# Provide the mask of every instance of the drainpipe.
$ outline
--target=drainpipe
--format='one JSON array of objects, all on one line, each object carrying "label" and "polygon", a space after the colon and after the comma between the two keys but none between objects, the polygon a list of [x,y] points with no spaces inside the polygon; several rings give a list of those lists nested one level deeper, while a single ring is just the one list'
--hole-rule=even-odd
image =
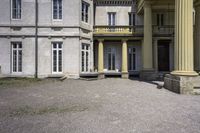
[{"label": "drainpipe", "polygon": [[38,0],[36,0],[35,3],[35,78],[38,78]]}]

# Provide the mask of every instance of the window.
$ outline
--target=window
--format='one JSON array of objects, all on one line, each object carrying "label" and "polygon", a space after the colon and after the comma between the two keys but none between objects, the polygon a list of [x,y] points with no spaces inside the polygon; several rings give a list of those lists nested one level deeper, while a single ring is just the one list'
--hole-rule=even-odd
[{"label": "window", "polygon": [[12,11],[11,10],[12,13],[12,19],[21,19],[21,0],[12,0],[12,7],[11,5]]},{"label": "window", "polygon": [[135,13],[131,13],[133,12],[129,13],[129,26],[135,26]]},{"label": "window", "polygon": [[80,63],[82,64],[81,67],[81,71],[84,72],[89,72],[89,60],[90,52],[90,48],[88,44],[82,44],[81,57],[82,62]]},{"label": "window", "polygon": [[129,48],[128,51],[129,49],[128,54],[128,61],[129,59],[128,63],[129,71],[133,71],[136,70],[136,49],[134,48]]},{"label": "window", "polygon": [[22,43],[20,42],[13,42],[11,43],[12,47],[12,64],[11,62],[12,66],[12,72],[15,73],[22,72]]},{"label": "window", "polygon": [[89,13],[88,15],[89,9],[89,4],[85,2],[82,2],[82,21],[88,23],[89,17]]},{"label": "window", "polygon": [[53,42],[52,45],[52,61],[53,73],[61,73],[62,71],[62,42]]},{"label": "window", "polygon": [[114,48],[108,48],[108,70],[115,70],[115,65],[116,53],[116,49]]},{"label": "window", "polygon": [[62,19],[62,0],[53,0],[53,19],[58,20],[58,19]]},{"label": "window", "polygon": [[163,26],[164,24],[164,14],[157,14],[157,26]]},{"label": "window", "polygon": [[109,12],[108,15],[108,25],[110,26],[114,26],[116,23],[116,19],[115,21],[116,17],[116,13],[113,12]]}]

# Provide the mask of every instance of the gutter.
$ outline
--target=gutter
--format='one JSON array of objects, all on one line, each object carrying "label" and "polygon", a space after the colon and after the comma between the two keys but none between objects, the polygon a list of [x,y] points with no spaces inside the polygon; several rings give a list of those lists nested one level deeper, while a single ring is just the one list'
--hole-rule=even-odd
[{"label": "gutter", "polygon": [[35,3],[35,78],[38,78],[38,0],[36,0]]}]

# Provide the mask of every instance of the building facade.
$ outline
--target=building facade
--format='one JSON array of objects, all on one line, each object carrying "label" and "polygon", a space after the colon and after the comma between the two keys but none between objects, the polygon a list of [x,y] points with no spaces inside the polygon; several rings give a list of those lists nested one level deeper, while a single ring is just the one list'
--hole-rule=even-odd
[{"label": "building facade", "polygon": [[[0,73],[2,77],[37,77],[41,78],[48,77],[60,77],[65,76],[71,78],[78,78],[82,76],[97,76],[100,78],[107,76],[120,76],[127,79],[131,76],[138,76],[142,79],[147,80],[153,80],[162,78],[166,74],[170,74],[165,79],[167,89],[172,87],[173,81],[179,79],[177,85],[180,89],[181,79],[186,77],[197,78],[197,73],[193,70],[200,71],[200,51],[199,29],[200,25],[199,14],[200,9],[198,0],[191,1],[191,0],[119,0],[78,0],[74,1],[68,0],[1,0],[0,9]],[[193,34],[193,26],[195,26],[194,35]],[[186,84],[190,84],[187,79]]]}]

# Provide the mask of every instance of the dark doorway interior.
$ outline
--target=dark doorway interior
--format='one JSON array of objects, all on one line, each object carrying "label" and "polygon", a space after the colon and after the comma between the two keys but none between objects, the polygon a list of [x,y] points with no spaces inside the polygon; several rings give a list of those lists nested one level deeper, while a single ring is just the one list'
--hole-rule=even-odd
[{"label": "dark doorway interior", "polygon": [[169,45],[170,41],[166,40],[161,40],[159,41],[158,42],[158,50],[157,48],[158,52],[158,71],[170,71],[170,58]]}]

